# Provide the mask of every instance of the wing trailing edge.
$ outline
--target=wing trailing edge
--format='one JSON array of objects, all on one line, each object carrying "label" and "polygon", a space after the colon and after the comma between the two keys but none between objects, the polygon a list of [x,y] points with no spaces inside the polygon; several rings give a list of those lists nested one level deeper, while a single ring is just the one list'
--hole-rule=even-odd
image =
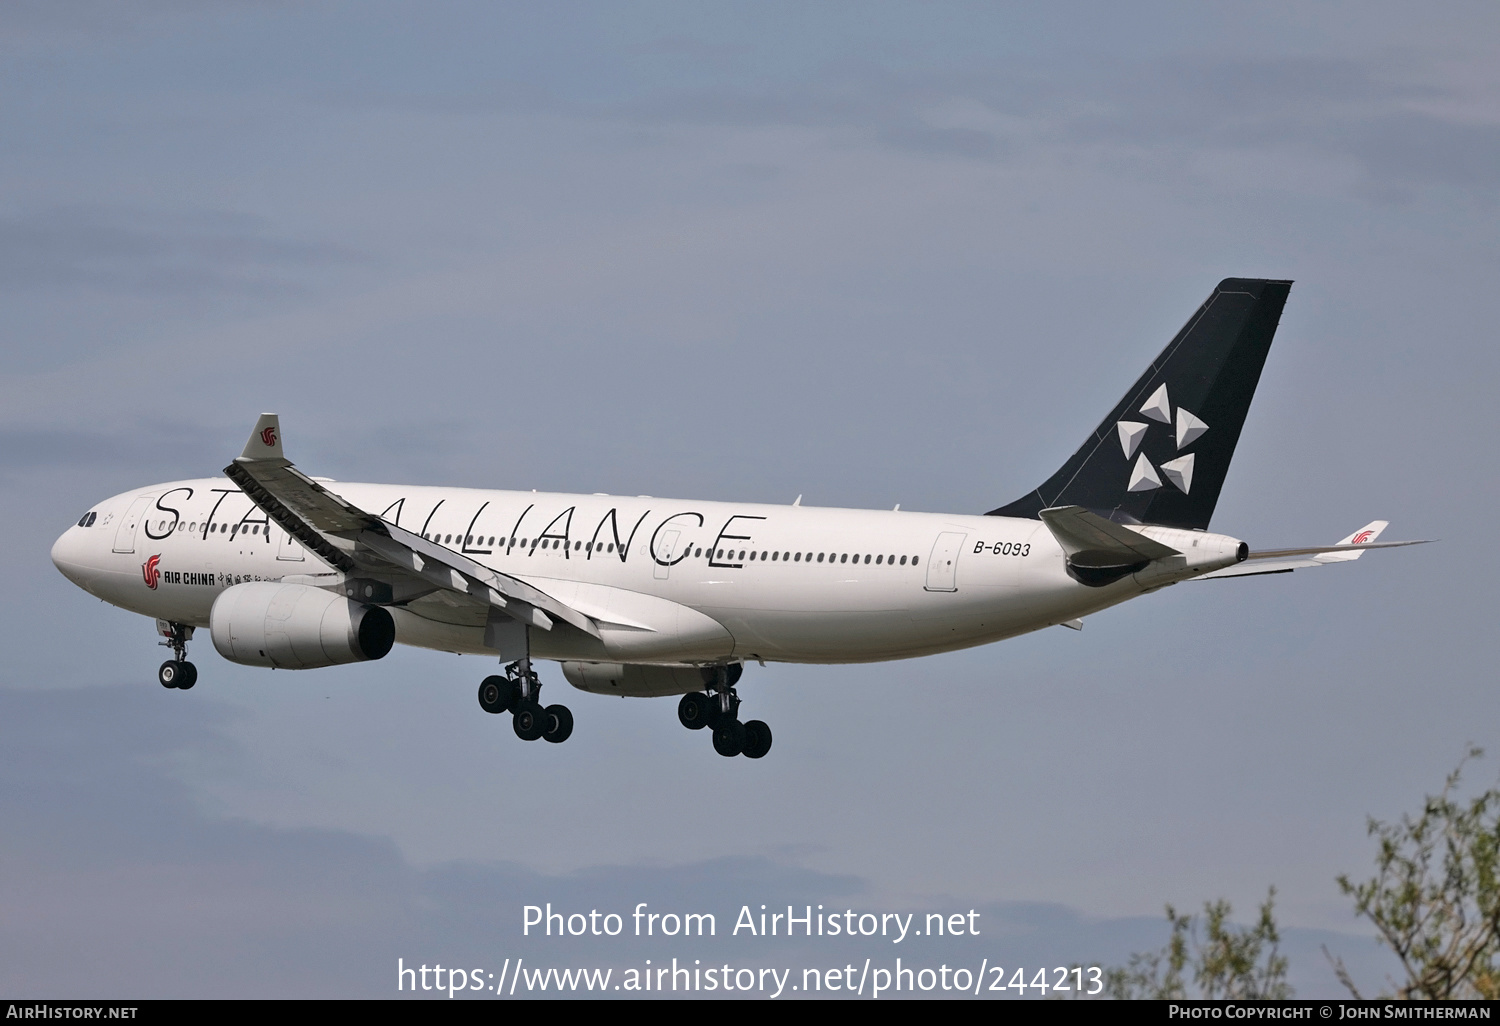
[{"label": "wing trailing edge", "polygon": [[1430,543],[1431,539],[1381,542],[1376,540],[1388,525],[1388,521],[1376,520],[1332,545],[1280,549],[1252,550],[1245,561],[1237,565],[1202,575],[1194,580],[1264,575],[1357,560],[1369,549],[1397,548]]},{"label": "wing trailing edge", "polygon": [[278,526],[346,576],[366,575],[407,585],[406,590],[426,594],[438,589],[471,604],[497,609],[513,619],[549,631],[558,619],[598,639],[599,628],[589,617],[519,579],[498,572],[355,507],[297,469],[284,457],[279,419],[274,413],[261,415],[243,451],[223,472]]}]

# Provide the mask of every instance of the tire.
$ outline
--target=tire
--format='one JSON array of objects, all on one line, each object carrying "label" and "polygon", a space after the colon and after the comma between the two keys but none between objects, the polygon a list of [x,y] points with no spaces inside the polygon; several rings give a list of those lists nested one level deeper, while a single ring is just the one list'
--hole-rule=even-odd
[{"label": "tire", "polygon": [[479,686],[478,697],[480,707],[490,714],[501,714],[508,710],[515,698],[515,685],[503,676],[491,676],[484,679]]},{"label": "tire", "polygon": [[694,692],[683,695],[679,703],[678,714],[680,723],[688,729],[699,730],[710,724],[714,710],[711,696],[701,692]]},{"label": "tire", "polygon": [[182,664],[173,659],[161,664],[158,674],[159,683],[164,687],[170,689],[177,689],[183,676],[181,669]]},{"label": "tire", "polygon": [[542,737],[544,729],[549,720],[541,706],[532,700],[518,704],[513,714],[513,728],[518,738],[527,741],[533,741]]},{"label": "tire", "polygon": [[544,708],[543,719],[548,727],[543,731],[542,736],[548,742],[560,744],[569,738],[573,730],[574,723],[572,713],[565,705],[556,704]]},{"label": "tire", "polygon": [[743,751],[746,738],[746,727],[737,720],[731,719],[720,723],[713,731],[713,747],[721,756],[730,757],[738,756]]},{"label": "tire", "polygon": [[195,665],[190,662],[184,662],[180,664],[180,670],[179,681],[176,686],[181,690],[187,690],[192,688],[195,684],[197,680],[197,673]]},{"label": "tire", "polygon": [[764,721],[753,720],[744,724],[746,739],[743,747],[742,754],[750,759],[759,759],[768,753],[772,744],[772,734],[770,728]]}]

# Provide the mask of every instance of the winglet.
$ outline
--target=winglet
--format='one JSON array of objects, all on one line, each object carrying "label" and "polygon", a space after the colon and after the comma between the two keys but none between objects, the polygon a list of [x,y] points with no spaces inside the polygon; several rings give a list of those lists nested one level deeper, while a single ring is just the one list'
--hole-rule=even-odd
[{"label": "winglet", "polygon": [[263,413],[256,423],[241,455],[240,459],[284,459],[281,434],[278,415],[274,413]]},{"label": "winglet", "polygon": [[[1388,521],[1376,520],[1338,542],[1339,545],[1364,545],[1375,541],[1388,525]],[[1330,552],[1319,554],[1313,557],[1317,562],[1324,563],[1358,560],[1365,553],[1357,551]]]}]

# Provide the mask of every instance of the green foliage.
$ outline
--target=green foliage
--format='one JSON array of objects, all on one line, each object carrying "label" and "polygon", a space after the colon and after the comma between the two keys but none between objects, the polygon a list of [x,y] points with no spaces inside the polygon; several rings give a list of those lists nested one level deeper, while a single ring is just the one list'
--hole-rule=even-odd
[{"label": "green foliage", "polygon": [[[1355,884],[1344,874],[1337,879],[1342,892],[1354,899],[1356,912],[1372,921],[1383,943],[1398,955],[1408,979],[1395,990],[1396,998],[1463,999],[1500,997],[1500,791],[1493,787],[1467,803],[1454,797],[1464,763],[1483,754],[1477,747],[1448,777],[1440,794],[1427,797],[1422,814],[1416,819],[1404,815],[1399,823],[1368,822],[1369,834],[1380,839],[1374,878]],[[1334,960],[1340,978],[1356,997],[1360,995],[1341,963]]]},{"label": "green foliage", "polygon": [[[1178,914],[1169,904],[1165,911],[1172,931],[1167,945],[1159,951],[1132,954],[1126,967],[1109,969],[1105,975],[1105,996],[1118,999],[1275,999],[1293,996],[1285,978],[1288,961],[1278,953],[1279,936],[1273,914],[1275,888],[1271,889],[1253,928],[1238,928],[1230,923],[1231,905],[1225,900],[1205,904],[1201,927],[1195,916]],[[1185,973],[1190,972],[1196,992],[1189,994]]]}]

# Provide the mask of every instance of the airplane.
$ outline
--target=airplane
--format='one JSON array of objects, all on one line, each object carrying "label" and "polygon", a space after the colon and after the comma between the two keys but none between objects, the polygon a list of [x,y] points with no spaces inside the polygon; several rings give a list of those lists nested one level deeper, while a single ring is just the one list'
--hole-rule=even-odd
[{"label": "airplane", "polygon": [[689,729],[709,729],[719,755],[762,758],[773,745],[764,721],[741,722],[738,683],[747,662],[850,663],[903,659],[977,646],[1057,625],[1081,630],[1083,617],[1178,582],[1277,573],[1356,560],[1367,550],[1423,543],[1376,541],[1386,522],[1377,520],[1333,545],[1261,550],[1208,528],[1292,282],[1225,278],[1066,464],[1041,486],[985,514],[953,514],[783,505],[340,482],[306,475],[286,458],[278,415],[263,414],[223,476],[156,484],[115,495],[90,509],[54,543],[50,557],[67,579],[107,602],[153,618],[173,657],[160,665],[159,682],[168,689],[191,690],[198,673],[185,654],[196,629],[208,627],[215,650],[233,663],[277,669],[307,669],[383,658],[396,643],[498,659],[504,670],[481,681],[478,702],[488,714],[509,713],[518,738],[563,743],[573,732],[573,713],[563,704],[542,705],[535,660],[557,661],[567,682],[584,692],[637,697],[679,696],[678,720]]}]

